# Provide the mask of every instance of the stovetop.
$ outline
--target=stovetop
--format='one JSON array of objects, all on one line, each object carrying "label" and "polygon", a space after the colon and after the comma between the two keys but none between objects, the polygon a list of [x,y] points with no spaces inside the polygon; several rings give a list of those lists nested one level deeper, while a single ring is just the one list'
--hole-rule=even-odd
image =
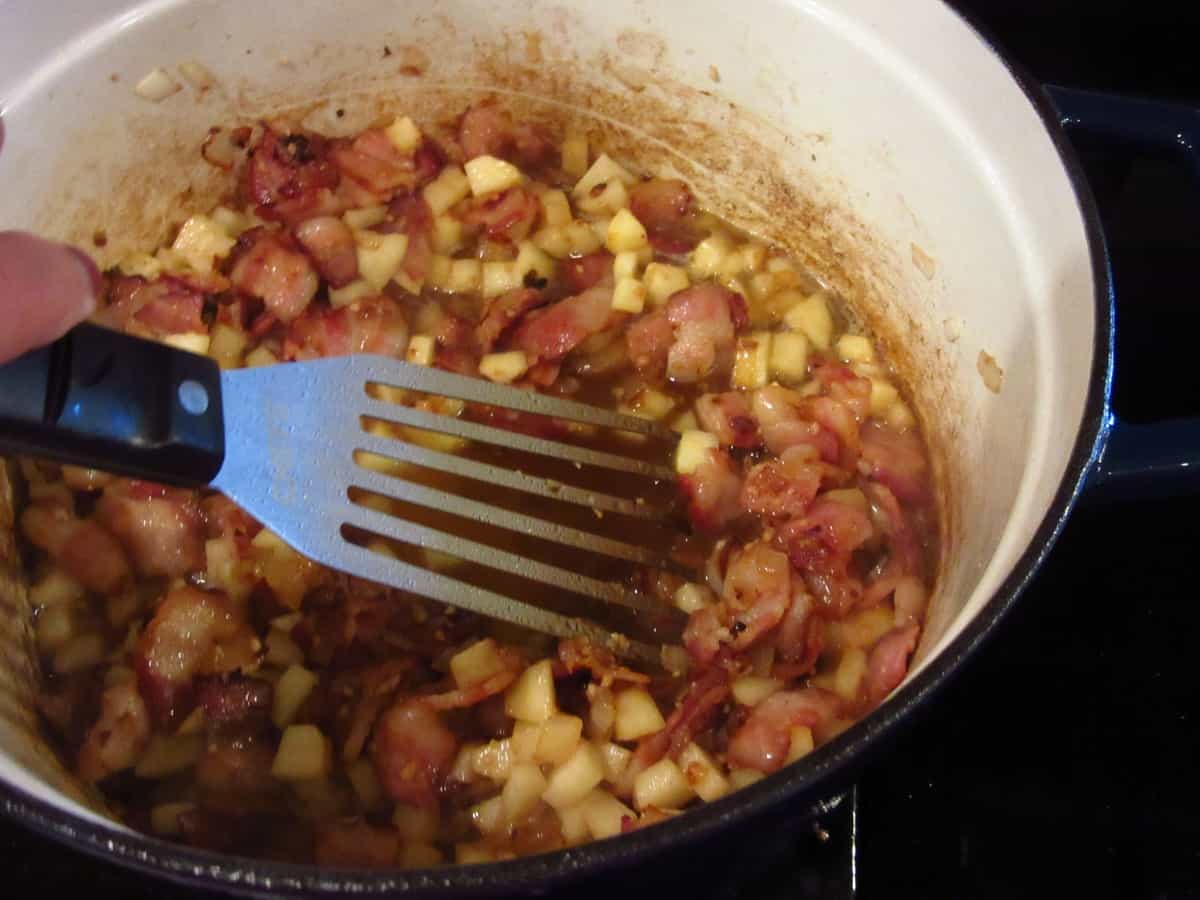
[{"label": "stovetop", "polygon": [[[836,811],[816,824],[765,836],[752,862],[735,863],[724,895],[730,900],[861,897],[986,898],[1041,897],[1069,892],[1088,898],[1200,898],[1200,693],[1197,689],[1200,601],[1190,569],[1195,548],[1197,496],[1078,508],[1035,584],[989,642],[933,704],[867,771]],[[1200,190],[1169,162],[1088,150],[1084,159],[1106,223],[1120,300],[1118,411],[1136,421],[1200,412],[1200,369],[1195,363],[1200,314]],[[1159,0],[1100,4],[1069,0],[961,0],[953,4],[967,12],[1017,61],[1042,81],[1172,99],[1200,106],[1200,64],[1193,13]],[[0,819],[0,856],[5,896],[21,897],[82,891],[128,898],[202,897],[90,860]],[[715,896],[712,884],[694,895]]]}]

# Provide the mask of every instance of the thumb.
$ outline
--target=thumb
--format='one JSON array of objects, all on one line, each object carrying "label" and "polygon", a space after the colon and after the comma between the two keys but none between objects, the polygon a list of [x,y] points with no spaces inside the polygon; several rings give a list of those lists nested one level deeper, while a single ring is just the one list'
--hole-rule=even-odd
[{"label": "thumb", "polygon": [[12,359],[31,349],[53,341],[94,311],[102,283],[98,268],[84,252],[69,246],[50,242],[26,233],[14,231],[0,231],[0,362]]}]

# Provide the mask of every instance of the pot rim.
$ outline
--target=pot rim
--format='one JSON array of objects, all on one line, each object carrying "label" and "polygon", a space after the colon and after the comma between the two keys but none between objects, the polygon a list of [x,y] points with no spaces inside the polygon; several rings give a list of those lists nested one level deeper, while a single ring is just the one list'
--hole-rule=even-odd
[{"label": "pot rim", "polygon": [[900,725],[931,700],[940,688],[989,637],[1037,573],[1062,530],[1105,443],[1108,430],[1115,318],[1111,269],[1099,213],[1083,168],[1047,92],[1024,68],[1007,57],[988,33],[961,10],[950,8],[988,50],[999,59],[1036,111],[1072,186],[1083,222],[1094,279],[1095,327],[1088,392],[1077,436],[1061,484],[1026,549],[996,593],[940,654],[898,690],[885,705],[812,753],[806,766],[788,768],[659,826],[546,854],[481,865],[454,865],[426,870],[327,869],[314,865],[259,860],[193,849],[148,835],[78,818],[10,785],[0,783],[0,812],[35,831],[98,858],[187,885],[247,895],[297,896],[402,893],[426,896],[458,897],[544,892],[571,880],[639,863],[678,844],[706,839],[722,829],[757,818],[786,804],[807,809],[812,816],[831,809],[838,801],[828,801],[836,785],[847,781],[868,755],[895,735]]}]

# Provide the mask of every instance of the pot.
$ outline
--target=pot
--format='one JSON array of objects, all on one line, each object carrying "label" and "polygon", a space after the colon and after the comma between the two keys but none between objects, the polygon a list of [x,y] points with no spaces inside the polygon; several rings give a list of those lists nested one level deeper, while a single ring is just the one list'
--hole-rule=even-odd
[{"label": "pot", "polygon": [[[1109,272],[1096,212],[1062,126],[1085,121],[1110,137],[1171,142],[1185,111],[1032,86],[961,17],[935,0],[763,0],[746,5],[735,25],[719,0],[683,3],[444,0],[436,4],[399,4],[382,0],[259,0],[70,0],[48,7],[33,0],[8,0],[0,22],[1,223],[67,239],[90,249],[103,266],[164,239],[172,224],[215,203],[229,176],[204,163],[197,151],[210,126],[286,112],[327,133],[351,133],[385,112],[431,117],[493,91],[529,119],[574,120],[603,135],[611,152],[687,179],[713,210],[789,250],[845,298],[907,377],[931,445],[942,498],[940,572],[926,630],[905,683],[877,711],[804,760],[744,790],[652,829],[536,858],[427,872],[355,872],[234,859],[175,846],[115,824],[94,797],[69,778],[38,734],[31,699],[36,682],[25,596],[11,532],[11,488],[3,482],[4,621],[0,677],[0,809],[75,847],[167,878],[246,893],[347,894],[365,891],[457,896],[550,890],[651,860],[675,859],[768,814],[805,817],[820,809],[978,647],[1036,571],[1089,477],[1114,487],[1141,471],[1148,435],[1120,427],[1108,406],[1113,322]],[[133,86],[161,66],[182,88],[155,103],[136,95]],[[176,67],[195,59],[213,74],[211,85],[183,84]],[[1185,461],[1163,443],[1151,468],[1169,474]]]}]

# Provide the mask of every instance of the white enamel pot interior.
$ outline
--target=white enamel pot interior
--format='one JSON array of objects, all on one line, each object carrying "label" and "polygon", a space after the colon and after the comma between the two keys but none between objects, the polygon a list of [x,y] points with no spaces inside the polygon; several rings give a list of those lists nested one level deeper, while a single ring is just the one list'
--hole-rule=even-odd
[{"label": "white enamel pot interior", "polygon": [[[163,241],[172,223],[213,204],[228,178],[202,162],[197,150],[208,127],[289,110],[320,131],[349,132],[383,112],[404,109],[420,117],[456,111],[489,90],[532,118],[583,120],[617,152],[649,171],[676,170],[718,211],[790,249],[847,299],[909,377],[935,453],[943,495],[943,560],[932,614],[907,682],[878,711],[796,766],[663,826],[556,854],[470,870],[444,870],[435,881],[420,875],[319,874],[312,868],[231,861],[136,835],[88,808],[32,730],[27,628],[11,615],[0,681],[0,777],[4,808],[35,827],[149,870],[244,890],[339,891],[396,889],[464,892],[511,877],[532,886],[643,858],[780,804],[811,804],[958,666],[1017,594],[1057,534],[1100,438],[1111,326],[1106,266],[1093,212],[1044,97],[1021,83],[992,48],[953,12],[934,0],[792,0],[566,3],[543,0],[445,0],[401,3],[394,0],[163,0],[135,3],[124,0],[8,0],[0,5],[0,227],[25,227],[88,245],[103,264]],[[201,95],[189,87],[157,104],[137,98],[132,86],[151,69],[195,59],[215,73],[219,85]],[[979,375],[981,353],[1004,371],[998,392]],[[109,236],[102,251],[89,242],[99,228]],[[3,600],[23,614],[19,589]]]}]

